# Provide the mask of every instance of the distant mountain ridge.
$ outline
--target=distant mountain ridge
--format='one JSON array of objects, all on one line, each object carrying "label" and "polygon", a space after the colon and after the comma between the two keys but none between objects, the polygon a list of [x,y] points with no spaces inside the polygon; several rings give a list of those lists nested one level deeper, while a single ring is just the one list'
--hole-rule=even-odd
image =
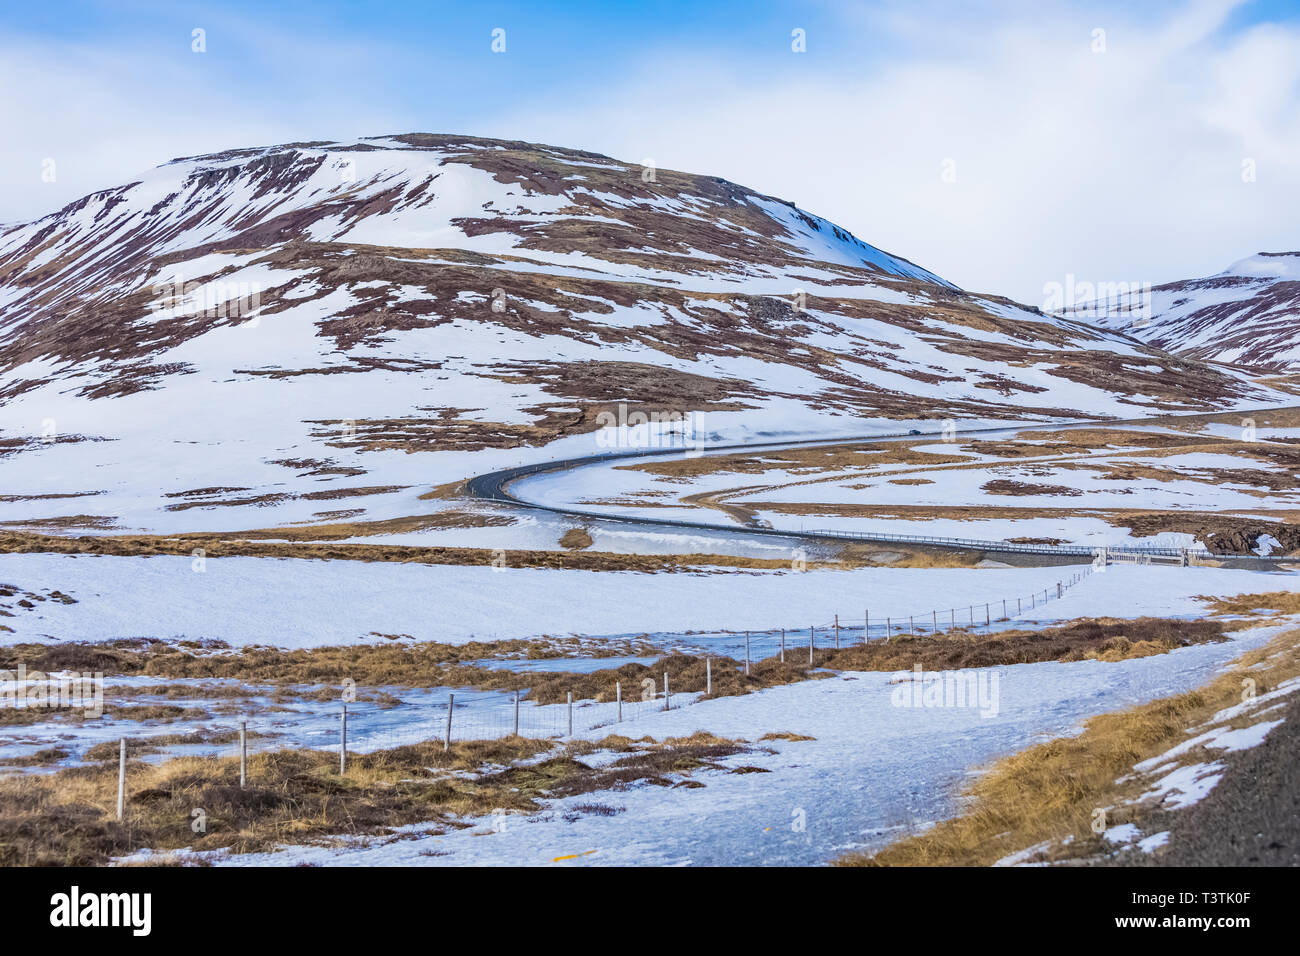
[{"label": "distant mountain ridge", "polygon": [[1300,372],[1300,252],[1262,252],[1234,263],[1230,268],[1214,276],[1157,285],[1152,289],[1148,316],[1136,322],[1133,315],[1120,315],[1101,323],[1125,331],[1161,349],[1199,359],[1235,365],[1264,372]]}]

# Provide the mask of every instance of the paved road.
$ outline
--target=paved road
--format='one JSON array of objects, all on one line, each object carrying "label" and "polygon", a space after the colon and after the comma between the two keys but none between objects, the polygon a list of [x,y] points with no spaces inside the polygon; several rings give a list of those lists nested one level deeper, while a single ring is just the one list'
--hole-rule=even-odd
[{"label": "paved road", "polygon": [[[709,455],[740,450],[752,452],[771,449],[882,442],[914,437],[940,439],[942,433],[913,431],[822,439],[798,439],[778,442],[718,444],[689,450],[681,446],[607,453],[508,468],[471,478],[467,484],[469,496],[575,518],[743,535],[760,535],[818,543],[830,540],[864,540],[882,543],[907,544],[947,550],[1029,554],[1048,563],[1082,563],[1090,559],[1091,549],[1077,546],[1015,545],[1007,542],[945,539],[866,532],[841,534],[746,527],[710,522],[626,515],[610,511],[593,512],[521,499],[509,490],[513,483],[532,476],[570,470],[599,463],[679,456],[689,452]],[[1082,419],[1046,424],[1032,423],[964,430],[961,435],[988,438],[1013,435],[1024,430],[1055,431],[1087,427],[1108,427],[1149,424],[1160,425],[1179,419],[1202,419],[1219,414],[1253,415],[1293,406],[1270,407],[1223,413],[1203,413],[1127,419]],[[1274,563],[1251,556],[1230,559],[1262,569],[1273,569]],[[1111,551],[1165,554],[1177,554],[1176,549],[1131,548],[1120,546]]]}]

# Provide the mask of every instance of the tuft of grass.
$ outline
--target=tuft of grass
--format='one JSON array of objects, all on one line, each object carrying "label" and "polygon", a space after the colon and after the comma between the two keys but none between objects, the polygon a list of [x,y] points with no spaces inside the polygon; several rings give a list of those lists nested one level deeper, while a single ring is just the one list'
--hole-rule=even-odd
[{"label": "tuft of grass", "polygon": [[587,529],[583,528],[571,528],[564,533],[559,540],[559,544],[567,550],[583,550],[591,547],[594,541]]},{"label": "tuft of grass", "polygon": [[[517,739],[455,744],[445,753],[439,744],[354,757],[346,776],[338,775],[338,754],[309,750],[264,752],[249,755],[249,787],[240,790],[238,758],[175,758],[159,764],[128,763],[128,814],[124,821],[115,820],[117,768],[115,763],[64,768],[46,776],[0,774],[0,865],[98,865],[141,848],[165,851],[191,847],[198,851],[225,848],[237,853],[271,850],[284,843],[304,842],[337,834],[384,834],[394,826],[440,820],[453,827],[455,815],[536,808],[529,796],[458,779],[440,771],[475,769],[486,759],[511,760],[530,758],[553,747],[553,742]],[[191,828],[196,808],[205,811],[207,831],[196,834]]]},{"label": "tuft of grass", "polygon": [[[441,742],[429,741],[350,757],[346,774],[338,774],[338,753],[310,750],[279,750],[250,754],[248,787],[240,789],[238,758],[182,757],[155,764],[128,762],[128,812],[123,822],[115,819],[117,767],[114,762],[66,767],[44,776],[0,772],[0,865],[101,865],[144,848],[164,853],[190,848],[196,851],[266,852],[287,844],[313,843],[345,836],[386,836],[396,827],[424,822],[449,829],[467,826],[465,818],[500,812],[533,812],[540,808],[539,799],[623,789],[637,783],[678,787],[687,773],[707,769],[726,770],[717,760],[749,749],[746,744],[703,733],[660,741],[613,736],[563,749],[553,741],[522,738],[455,742],[445,751]],[[593,768],[577,758],[602,749],[624,754],[609,767]],[[197,834],[191,827],[200,808],[206,817],[206,830]],[[593,813],[621,812],[621,808],[594,806]],[[162,858],[161,863],[186,862],[179,857]]]},{"label": "tuft of grass", "polygon": [[40,749],[32,754],[19,757],[7,757],[0,760],[0,765],[7,767],[28,767],[49,766],[67,758],[71,754],[67,749],[58,747]]},{"label": "tuft of grass", "polygon": [[1210,613],[1217,615],[1225,615],[1254,617],[1269,616],[1262,612],[1272,612],[1275,616],[1295,614],[1300,614],[1300,591],[1275,591],[1273,592],[1242,594],[1230,597],[1199,596],[1197,599],[1205,603]]},{"label": "tuft of grass", "polygon": [[[435,642],[360,644],[289,650],[256,645],[231,650],[225,643],[213,646],[187,642],[174,643],[157,639],[122,640],[100,643],[70,643],[52,646],[27,643],[0,647],[0,669],[14,669],[21,662],[31,671],[101,671],[107,676],[142,675],[189,680],[204,679],[236,679],[253,685],[328,684],[350,677],[359,684],[371,686],[435,686],[441,683],[445,665],[499,658],[526,660],[555,659],[577,653],[589,658],[651,653],[655,650],[639,641],[608,641],[594,647],[575,638],[550,638],[543,640],[508,640],[450,645]],[[124,690],[120,696],[239,697],[262,692],[207,684],[190,693],[182,684]]]},{"label": "tuft of grass", "polygon": [[1214,621],[1183,621],[1147,617],[1130,620],[1114,619],[1083,619],[1061,626],[1034,631],[1012,630],[980,635],[960,629],[934,634],[911,636],[905,635],[842,649],[816,652],[819,666],[842,670],[892,671],[909,669],[918,664],[933,671],[1047,661],[1076,661],[1090,659],[1113,661],[1159,653],[1194,644],[1226,640],[1224,624]]},{"label": "tuft of grass", "polygon": [[[488,567],[498,560],[499,553],[491,549],[460,547],[388,545],[312,539],[322,532],[303,529],[293,534],[292,529],[271,529],[253,532],[188,534],[180,536],[144,535],[105,535],[70,537],[0,529],[0,553],[52,553],[124,556],[145,555],[174,555],[188,558],[195,548],[203,548],[209,557],[242,556]],[[789,570],[790,560],[718,554],[627,554],[581,550],[507,550],[503,556],[506,568],[556,568],[601,571],[673,572],[738,568],[748,569]],[[329,532],[342,537],[356,537],[355,527]]]}]

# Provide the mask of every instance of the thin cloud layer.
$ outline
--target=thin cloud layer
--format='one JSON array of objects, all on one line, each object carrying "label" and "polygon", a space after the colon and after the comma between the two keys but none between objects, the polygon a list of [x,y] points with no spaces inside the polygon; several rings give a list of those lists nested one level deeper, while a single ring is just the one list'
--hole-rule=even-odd
[{"label": "thin cloud layer", "polygon": [[[642,57],[596,73],[575,98],[571,65],[501,88],[502,58],[483,56],[452,67],[431,57],[427,86],[412,85],[408,68],[382,69],[404,49],[396,36],[380,57],[349,37],[322,51],[320,40],[239,20],[212,28],[224,61],[187,57],[181,34],[166,52],[144,43],[117,54],[64,41],[5,43],[0,56],[0,87],[22,93],[0,101],[0,119],[9,142],[0,158],[0,220],[34,218],[90,191],[126,181],[173,156],[251,145],[421,129],[511,137],[598,150],[628,160],[715,174],[791,200],[965,287],[1039,303],[1044,285],[1072,274],[1089,281],[1157,282],[1217,272],[1250,253],[1300,248],[1300,29],[1292,22],[1233,26],[1240,3],[1210,2],[1168,7],[1157,17],[1082,12],[1070,6],[982,9],[963,15],[945,5],[844,8],[830,37],[825,24],[807,29],[807,51],[771,60],[791,42],[783,35],[759,59],[717,37],[678,30],[669,44],[648,24]],[[482,71],[484,95],[474,99],[477,71]],[[860,60],[842,54],[856,48],[871,52]],[[443,81],[456,73],[455,96]],[[57,179],[43,175],[52,158]]]}]

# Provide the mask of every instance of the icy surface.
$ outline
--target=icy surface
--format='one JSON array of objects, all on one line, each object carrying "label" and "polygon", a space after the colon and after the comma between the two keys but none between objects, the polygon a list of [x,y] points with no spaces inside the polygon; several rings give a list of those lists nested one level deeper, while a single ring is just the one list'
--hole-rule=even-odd
[{"label": "icy surface", "polygon": [[373,640],[376,632],[451,643],[552,634],[623,635],[756,630],[785,627],[794,632],[831,626],[837,614],[844,626],[856,626],[868,611],[877,629],[890,617],[897,631],[911,616],[922,630],[940,614],[973,621],[1000,617],[1004,599],[1010,621],[1043,623],[1089,616],[1198,616],[1204,608],[1197,595],[1245,593],[1260,588],[1259,573],[1218,568],[1116,567],[1095,574],[1057,599],[1055,586],[1078,568],[896,569],[615,572],[236,557],[206,559],[198,573],[193,559],[173,556],[127,557],[0,554],[0,581],[29,590],[59,589],[77,603],[42,602],[5,620],[11,629],[0,640],[99,640],[136,636],[223,640],[235,645],[254,643],[298,647]]},{"label": "icy surface", "polygon": [[[1117,664],[1094,662],[1029,664],[1002,668],[1001,713],[989,721],[970,708],[899,708],[891,703],[891,674],[860,673],[767,690],[744,697],[712,700],[669,712],[649,714],[637,730],[661,738],[705,729],[725,737],[755,740],[766,732],[789,731],[816,737],[816,741],[765,741],[776,753],[737,754],[726,763],[762,767],[771,773],[707,773],[699,776],[704,788],[669,790],[647,786],[553,801],[542,814],[508,817],[503,831],[487,816],[470,829],[435,837],[413,833],[382,845],[342,848],[292,848],[276,854],[217,857],[217,863],[289,865],[298,862],[351,865],[406,864],[422,865],[551,864],[561,856],[565,865],[817,864],[851,849],[874,846],[954,812],[953,798],[972,769],[1043,738],[1071,732],[1087,716],[1185,690],[1202,682],[1228,660],[1277,631],[1248,633],[1232,644],[1204,645]],[[584,802],[625,808],[614,816],[563,815]],[[609,727],[583,734],[599,739]]]}]

